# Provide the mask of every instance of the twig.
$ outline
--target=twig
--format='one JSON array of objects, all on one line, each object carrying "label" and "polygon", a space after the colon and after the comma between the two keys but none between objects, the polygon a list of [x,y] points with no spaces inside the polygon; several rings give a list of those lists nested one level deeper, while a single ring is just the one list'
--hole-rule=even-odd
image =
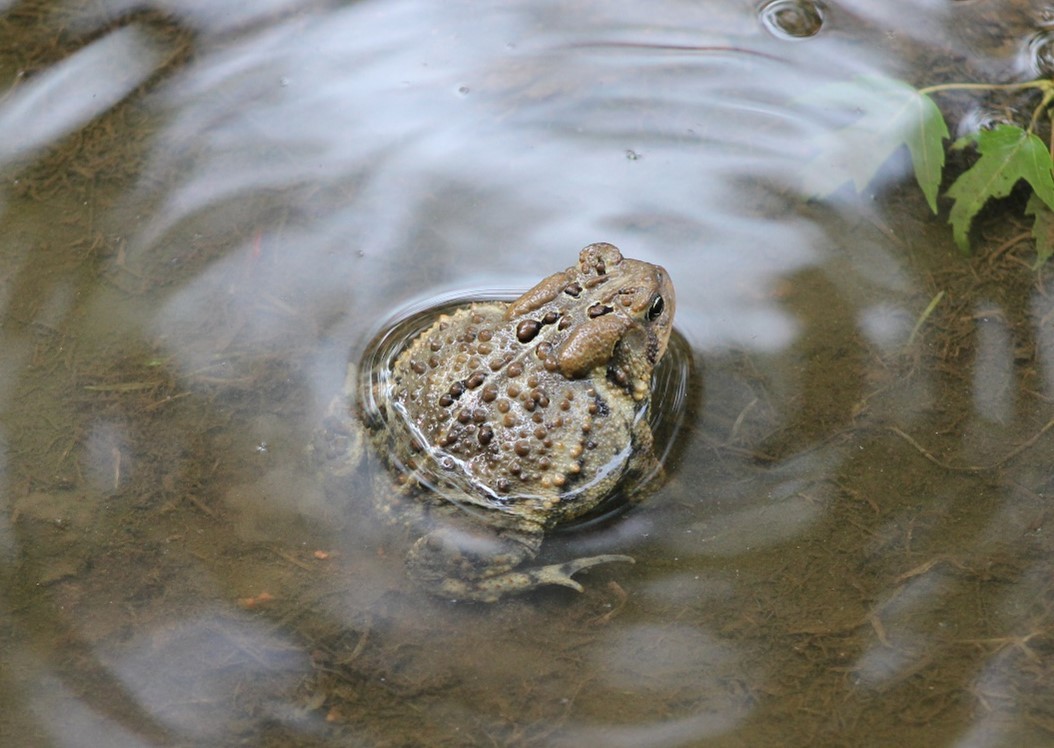
[{"label": "twig", "polygon": [[926,449],[917,441],[905,432],[894,426],[889,426],[889,430],[901,437],[917,450],[927,460],[944,469],[961,472],[977,473],[989,471],[999,467],[1013,459],[1026,450],[1035,445],[1042,436],[1054,427],[1054,418],[1051,418],[1037,433],[1008,452],[1001,458],[986,466],[972,465],[952,465],[941,460]]},{"label": "twig", "polygon": [[968,472],[973,473],[982,472],[987,469],[980,466],[955,466],[942,461],[927,450],[918,442],[912,437],[895,426],[890,426],[889,429],[906,441],[918,451],[927,460],[944,469],[955,471]]}]

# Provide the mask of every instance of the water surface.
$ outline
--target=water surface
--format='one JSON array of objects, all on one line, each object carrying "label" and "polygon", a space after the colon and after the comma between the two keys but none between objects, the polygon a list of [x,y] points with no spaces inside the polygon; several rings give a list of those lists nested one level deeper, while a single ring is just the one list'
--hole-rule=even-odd
[{"label": "water surface", "polygon": [[[971,258],[956,252],[943,216],[933,217],[899,153],[861,194],[848,186],[826,200],[807,199],[802,180],[817,145],[845,122],[808,98],[821,85],[877,72],[922,86],[951,80],[1020,80],[1045,69],[1051,18],[1043,3],[825,2],[478,3],[374,2],[75,2],[0,2],[0,175],[0,742],[23,745],[926,745],[989,746],[1054,743],[1050,658],[1054,588],[1049,519],[1054,384],[1048,270],[1035,270],[1019,195],[981,217]],[[613,552],[637,559],[580,575],[586,591],[545,590],[489,606],[433,600],[403,577],[404,537],[370,518],[369,501],[332,503],[303,452],[352,361],[392,315],[467,294],[509,293],[573,263],[580,247],[597,240],[669,269],[678,290],[677,326],[689,390],[663,402],[684,403],[663,486],[646,502],[612,520],[552,538],[551,558]],[[958,94],[939,101],[954,124],[1015,117],[992,96]],[[943,299],[913,334],[922,312],[940,291]]]}]

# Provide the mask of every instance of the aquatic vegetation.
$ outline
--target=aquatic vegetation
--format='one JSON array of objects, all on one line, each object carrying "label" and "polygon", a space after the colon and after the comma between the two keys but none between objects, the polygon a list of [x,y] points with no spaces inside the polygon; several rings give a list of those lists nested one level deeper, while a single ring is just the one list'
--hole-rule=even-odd
[{"label": "aquatic vegetation", "polygon": [[858,192],[865,188],[896,151],[905,146],[910,153],[914,174],[933,213],[938,213],[938,196],[945,168],[945,141],[951,137],[943,114],[932,96],[941,92],[970,90],[1012,92],[1034,89],[1043,94],[1026,126],[1004,123],[991,127],[979,127],[954,141],[949,149],[974,149],[977,155],[970,166],[958,176],[943,194],[953,201],[948,217],[956,246],[969,252],[969,231],[974,218],[990,200],[1005,197],[1023,179],[1033,191],[1025,213],[1034,217],[1032,233],[1036,243],[1037,268],[1054,253],[1054,142],[1049,147],[1034,132],[1044,114],[1052,117],[1051,105],[1054,100],[1054,80],[1042,79],[1010,84],[952,83],[916,88],[904,82],[880,76],[862,76],[847,82],[834,83],[820,88],[809,97],[809,104],[852,114],[852,118],[831,137],[829,132],[817,144],[817,149],[805,172],[805,189],[811,197],[827,197],[850,180]]}]

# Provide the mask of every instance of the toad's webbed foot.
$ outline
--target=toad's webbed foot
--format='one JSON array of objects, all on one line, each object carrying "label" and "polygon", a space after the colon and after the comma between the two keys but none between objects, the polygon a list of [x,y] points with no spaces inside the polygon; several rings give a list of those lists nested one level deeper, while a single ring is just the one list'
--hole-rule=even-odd
[{"label": "toad's webbed foot", "polygon": [[597,565],[614,562],[634,563],[632,557],[612,554],[581,558],[557,564],[520,568],[521,564],[532,559],[537,551],[537,539],[527,538],[527,545],[517,539],[495,534],[491,538],[468,537],[447,528],[431,532],[417,541],[408,555],[407,567],[410,577],[432,594],[451,599],[493,602],[507,596],[551,585],[568,587],[580,592],[584,589],[573,577],[578,572]]},{"label": "toad's webbed foot", "polygon": [[476,579],[456,578],[445,578],[430,587],[430,591],[443,597],[454,599],[465,599],[483,602],[494,602],[506,596],[525,592],[544,586],[555,585],[567,587],[582,592],[584,587],[572,577],[577,572],[590,567],[611,562],[634,562],[631,557],[622,555],[603,555],[577,559],[562,563],[510,571],[491,576]]}]

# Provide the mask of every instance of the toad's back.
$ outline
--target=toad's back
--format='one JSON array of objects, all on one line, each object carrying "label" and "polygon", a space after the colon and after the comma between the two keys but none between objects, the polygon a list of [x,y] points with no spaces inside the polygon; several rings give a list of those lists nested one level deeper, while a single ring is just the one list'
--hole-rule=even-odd
[{"label": "toad's back", "polygon": [[457,493],[459,500],[510,513],[547,527],[586,513],[609,494],[624,473],[635,467],[635,455],[650,453],[650,432],[643,418],[653,368],[667,346],[674,308],[673,288],[662,267],[623,258],[613,245],[595,244],[582,250],[579,265],[547,278],[515,301],[478,303],[442,316],[397,357],[389,372],[372,382],[377,411],[369,421],[384,451],[409,470]]}]

